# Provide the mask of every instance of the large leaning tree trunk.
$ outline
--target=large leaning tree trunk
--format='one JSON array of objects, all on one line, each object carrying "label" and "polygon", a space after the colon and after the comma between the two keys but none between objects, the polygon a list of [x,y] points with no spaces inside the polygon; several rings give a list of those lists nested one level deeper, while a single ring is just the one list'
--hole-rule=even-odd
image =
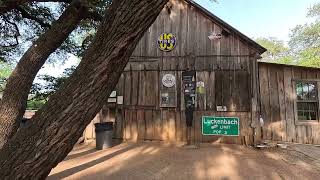
[{"label": "large leaning tree trunk", "polygon": [[31,88],[34,78],[49,56],[51,54],[62,44],[72,31],[76,28],[83,17],[87,12],[87,5],[86,0],[74,0],[63,13],[58,20],[53,23],[50,29],[40,36],[26,52],[20,60],[8,80],[3,94],[3,98],[0,102],[0,148],[15,134],[19,126],[20,119],[23,117],[29,92]]},{"label": "large leaning tree trunk", "polygon": [[50,170],[66,157],[82,134],[85,128],[99,111],[116,85],[121,74],[137,44],[147,29],[154,21],[168,0],[115,0],[107,10],[103,21],[97,32],[96,36],[93,42],[85,53],[79,65],[75,71],[59,90],[49,98],[49,101],[33,117],[27,124],[25,128],[20,128],[18,132],[3,147],[0,151],[0,179],[43,179],[49,174]]}]

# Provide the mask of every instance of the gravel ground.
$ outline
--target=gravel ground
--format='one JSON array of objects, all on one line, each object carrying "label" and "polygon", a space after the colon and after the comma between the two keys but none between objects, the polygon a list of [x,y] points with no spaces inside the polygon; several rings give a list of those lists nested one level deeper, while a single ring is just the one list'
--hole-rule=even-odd
[{"label": "gravel ground", "polygon": [[152,179],[180,180],[195,179],[243,180],[258,179],[286,179],[290,180],[299,179],[305,180],[309,179],[320,180],[320,166],[318,160],[292,149],[276,149],[258,150],[248,147],[233,145],[223,145],[201,144],[200,148],[194,149],[185,148],[181,144],[171,145],[158,142],[144,142],[142,143],[123,143],[115,146],[107,150],[100,151],[94,150],[94,144],[89,144],[76,146],[72,152],[55,168],[51,172],[48,179],[84,179],[82,180],[110,179],[114,180],[121,179],[133,179],[137,180]]}]

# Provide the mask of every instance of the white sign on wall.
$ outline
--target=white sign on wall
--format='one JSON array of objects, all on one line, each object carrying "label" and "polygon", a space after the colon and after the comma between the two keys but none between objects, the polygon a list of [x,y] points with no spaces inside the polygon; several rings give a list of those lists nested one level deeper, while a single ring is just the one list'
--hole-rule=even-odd
[{"label": "white sign on wall", "polygon": [[162,82],[163,86],[164,86],[169,88],[174,86],[176,82],[175,76],[171,74],[165,74],[162,79]]},{"label": "white sign on wall", "polygon": [[222,38],[222,34],[217,34],[213,32],[207,37],[211,40],[215,40],[220,39]]},{"label": "white sign on wall", "polygon": [[223,111],[221,112],[226,111],[227,111],[227,107],[225,106],[216,106],[216,111],[220,112]]}]

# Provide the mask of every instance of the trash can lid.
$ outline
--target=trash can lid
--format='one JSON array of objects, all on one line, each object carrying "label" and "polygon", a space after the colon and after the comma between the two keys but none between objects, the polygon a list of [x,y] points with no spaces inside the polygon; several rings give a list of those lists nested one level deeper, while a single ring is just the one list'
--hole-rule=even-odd
[{"label": "trash can lid", "polygon": [[100,123],[96,123],[94,124],[95,126],[95,130],[98,131],[105,131],[112,130],[113,128],[113,122],[104,122]]}]

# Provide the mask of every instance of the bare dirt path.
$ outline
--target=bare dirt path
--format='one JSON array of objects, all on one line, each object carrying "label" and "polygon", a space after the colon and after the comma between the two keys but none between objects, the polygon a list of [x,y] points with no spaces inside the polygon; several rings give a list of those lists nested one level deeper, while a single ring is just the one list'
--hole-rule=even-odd
[{"label": "bare dirt path", "polygon": [[284,150],[280,149],[258,150],[242,146],[232,145],[221,145],[201,144],[199,149],[186,149],[181,147],[181,145],[169,145],[151,142],[149,143],[123,143],[107,150],[99,151],[94,150],[94,145],[87,145],[77,146],[64,161],[59,164],[49,175],[48,179],[88,179],[92,180],[101,179],[110,179],[114,180],[121,179],[134,179],[138,180],[151,179],[159,179],[174,180],[179,179],[183,180],[190,179],[212,179],[233,180],[264,179],[268,180],[273,179],[286,179],[290,180],[295,179],[301,180],[312,179],[316,180],[320,179],[320,166],[315,159],[293,149],[288,149]]}]

